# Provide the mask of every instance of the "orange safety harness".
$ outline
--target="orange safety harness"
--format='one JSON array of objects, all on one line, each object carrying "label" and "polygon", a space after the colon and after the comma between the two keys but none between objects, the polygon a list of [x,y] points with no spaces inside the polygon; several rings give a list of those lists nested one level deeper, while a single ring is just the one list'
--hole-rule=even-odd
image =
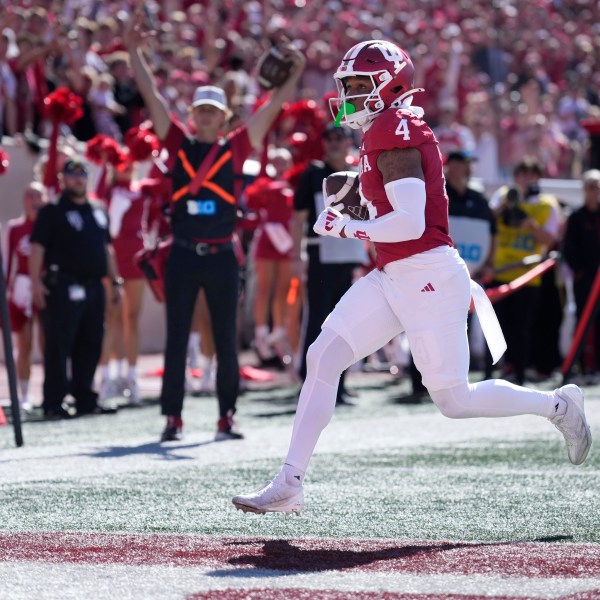
[{"label": "orange safety harness", "polygon": [[218,172],[232,157],[232,152],[228,149],[211,167],[210,165],[220,147],[219,143],[214,143],[197,171],[194,170],[183,150],[178,150],[178,156],[184,169],[190,177],[190,183],[182,187],[173,193],[172,198],[174,203],[184,196],[189,193],[195,194],[198,190],[204,187],[210,190],[221,198],[226,202],[232,204],[236,203],[235,197],[230,194],[217,184],[211,180]]}]

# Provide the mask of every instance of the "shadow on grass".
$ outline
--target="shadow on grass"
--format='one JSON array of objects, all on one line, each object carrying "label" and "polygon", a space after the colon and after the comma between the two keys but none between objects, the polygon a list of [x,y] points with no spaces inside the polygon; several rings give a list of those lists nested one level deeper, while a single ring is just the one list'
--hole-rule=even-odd
[{"label": "shadow on grass", "polygon": [[[181,455],[178,452],[194,448],[205,446],[212,444],[219,443],[213,440],[206,440],[208,441],[191,444],[183,444],[175,445],[156,442],[144,444],[137,446],[117,446],[104,448],[93,452],[79,454],[78,456],[97,458],[117,458],[129,456],[152,455],[160,459],[169,460],[193,460],[198,457]],[[29,458],[19,457],[14,459],[0,460],[0,464],[4,463],[34,461],[40,461],[39,457],[35,456]],[[62,455],[46,457],[44,461],[55,460],[62,461],[67,456]],[[76,456],[69,454],[68,456]]]},{"label": "shadow on grass", "polygon": [[112,446],[89,453],[81,454],[84,456],[95,458],[116,458],[128,456],[145,455],[154,456],[168,460],[192,460],[196,457],[188,456],[183,456],[177,453],[189,449],[216,443],[213,439],[202,442],[191,444],[166,444],[157,442],[142,444],[138,446]]},{"label": "shadow on grass", "polygon": [[258,418],[269,418],[283,416],[292,416],[296,414],[296,408],[290,408],[292,409],[277,411],[273,411],[253,414],[252,416]]},{"label": "shadow on grass", "polygon": [[[289,540],[270,540],[258,541],[263,544],[262,554],[244,554],[228,559],[229,564],[238,568],[212,571],[209,575],[216,577],[246,577],[265,576],[264,571],[282,571],[282,575],[289,575],[289,571],[308,572],[334,571],[364,567],[373,563],[384,561],[394,561],[415,558],[428,561],[436,554],[453,550],[495,547],[525,542],[536,542],[541,543],[558,542],[571,540],[572,536],[558,535],[530,540],[470,543],[461,542],[453,543],[448,542],[415,544],[385,548],[358,550],[330,548],[302,548],[295,545]],[[256,541],[248,542],[239,541],[230,543],[234,545],[256,545]],[[271,575],[279,576],[278,572]],[[238,567],[248,567],[243,570]]]}]

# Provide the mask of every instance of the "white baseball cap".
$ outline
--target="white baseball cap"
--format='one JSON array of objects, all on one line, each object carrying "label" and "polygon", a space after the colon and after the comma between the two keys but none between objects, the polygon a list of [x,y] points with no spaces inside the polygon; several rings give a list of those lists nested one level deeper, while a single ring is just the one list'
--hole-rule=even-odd
[{"label": "white baseball cap", "polygon": [[192,104],[192,108],[204,104],[209,104],[218,108],[228,114],[230,112],[227,104],[227,100],[224,92],[221,88],[214,86],[200,86],[195,90]]}]

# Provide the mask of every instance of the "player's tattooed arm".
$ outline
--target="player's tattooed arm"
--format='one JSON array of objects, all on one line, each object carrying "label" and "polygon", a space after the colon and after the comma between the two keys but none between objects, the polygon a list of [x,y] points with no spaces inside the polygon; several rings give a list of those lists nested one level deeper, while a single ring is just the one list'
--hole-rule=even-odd
[{"label": "player's tattooed arm", "polygon": [[396,148],[396,149],[384,151],[380,154],[377,161],[377,165],[383,176],[383,184],[406,178],[417,178],[424,181],[424,176],[422,168],[420,151],[415,148],[406,148],[402,149]]},{"label": "player's tattooed arm", "polygon": [[378,158],[377,165],[383,176],[383,181],[387,198],[393,210],[373,220],[363,221],[356,221],[350,220],[344,227],[343,233],[347,237],[355,237],[359,239],[366,239],[376,242],[398,242],[421,238],[426,227],[425,216],[426,192],[420,152],[414,148],[407,149],[396,149],[382,152]]}]

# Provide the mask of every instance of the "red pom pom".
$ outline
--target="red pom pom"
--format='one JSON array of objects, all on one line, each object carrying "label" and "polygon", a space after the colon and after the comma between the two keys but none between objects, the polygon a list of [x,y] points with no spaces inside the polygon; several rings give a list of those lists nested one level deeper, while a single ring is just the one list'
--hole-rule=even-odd
[{"label": "red pom pom", "polygon": [[56,90],[45,97],[43,102],[44,112],[44,116],[49,119],[54,123],[65,123],[70,125],[80,119],[83,115],[83,111],[82,107],[83,101],[81,97],[67,89],[63,87]]},{"label": "red pom pom", "polygon": [[6,173],[8,169],[10,163],[10,159],[8,155],[5,151],[1,150],[0,151],[0,175],[2,175]]},{"label": "red pom pom", "polygon": [[298,185],[301,177],[304,172],[307,168],[309,164],[302,162],[296,164],[291,168],[286,171],[283,176],[290,186],[295,189]]},{"label": "red pom pom", "polygon": [[261,195],[271,187],[274,182],[272,178],[264,176],[260,176],[253,181],[246,189],[246,195],[249,199],[254,196]]},{"label": "red pom pom", "polygon": [[101,164],[105,161],[113,165],[117,165],[123,161],[124,154],[123,150],[115,139],[109,136],[103,134],[99,134],[87,142],[86,157],[97,164]]},{"label": "red pom pom", "polygon": [[287,112],[291,115],[297,116],[298,118],[311,119],[317,119],[321,120],[322,115],[319,107],[316,101],[312,99],[302,99],[290,104]]},{"label": "red pom pom", "polygon": [[325,116],[315,100],[309,99],[303,99],[290,104],[287,108],[285,114],[286,118],[291,118],[294,123],[293,130],[301,128],[302,130],[312,132],[319,135],[322,129]]},{"label": "red pom pom", "polygon": [[124,152],[120,156],[119,162],[115,164],[115,168],[119,171],[122,172],[126,171],[133,165],[134,159],[132,159],[129,153]]},{"label": "red pom pom", "polygon": [[105,148],[105,154],[107,162],[114,166],[117,166],[124,161],[125,154],[118,144],[116,143],[109,145]]},{"label": "red pom pom", "polygon": [[102,148],[104,140],[107,136],[102,134],[98,134],[87,142],[86,151],[86,158],[95,163],[100,164],[103,162],[103,155]]},{"label": "red pom pom", "polygon": [[144,161],[154,156],[158,156],[159,146],[159,142],[157,136],[143,123],[139,127],[135,127],[130,129],[125,133],[124,142],[129,150],[130,159],[133,161]]}]

